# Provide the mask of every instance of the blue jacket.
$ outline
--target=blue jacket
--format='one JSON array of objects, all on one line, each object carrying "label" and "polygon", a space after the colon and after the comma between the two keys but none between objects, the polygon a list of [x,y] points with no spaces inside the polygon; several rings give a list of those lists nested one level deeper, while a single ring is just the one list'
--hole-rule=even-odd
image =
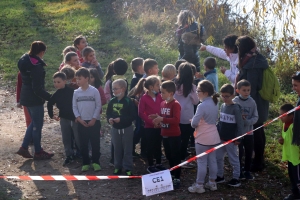
[{"label": "blue jacket", "polygon": [[216,69],[212,69],[214,70],[206,71],[208,72],[204,73],[205,79],[209,81],[213,84],[214,88],[214,89],[217,93],[219,91],[218,84],[218,76],[216,72]]}]

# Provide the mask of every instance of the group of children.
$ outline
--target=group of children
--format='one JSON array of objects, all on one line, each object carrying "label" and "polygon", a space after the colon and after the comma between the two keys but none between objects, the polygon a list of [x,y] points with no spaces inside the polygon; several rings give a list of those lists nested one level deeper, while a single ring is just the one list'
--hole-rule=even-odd
[{"label": "group of children", "polygon": [[[148,59],[136,58],[132,60],[131,67],[134,73],[129,90],[129,84],[125,76],[128,66],[124,59],[119,58],[109,64],[105,76],[99,63],[96,59],[94,49],[88,46],[86,40],[82,35],[74,39],[74,47],[70,46],[63,50],[64,60],[59,69],[53,76],[53,81],[56,91],[47,103],[49,117],[60,122],[66,158],[63,165],[69,164],[74,158],[74,154],[79,153],[82,157],[82,171],[88,171],[91,163],[95,172],[101,170],[100,161],[100,115],[102,111],[102,105],[108,103],[106,114],[107,121],[111,126],[111,163],[115,168],[113,174],[120,175],[124,169],[126,175],[132,175],[133,159],[136,144],[141,141],[141,153],[146,156],[148,163],[147,172],[152,173],[167,169],[162,164],[162,148],[171,168],[177,165],[189,157],[187,150],[190,142],[198,154],[208,150],[223,142],[228,141],[252,130],[258,118],[256,103],[250,96],[251,84],[246,80],[238,81],[236,91],[231,84],[224,84],[219,91],[215,59],[211,57],[205,59],[204,64],[205,74],[201,76],[194,65],[183,60],[179,60],[174,64],[167,64],[162,69],[162,81],[158,75],[159,71],[158,64],[154,59]],[[233,169],[232,179],[227,183],[231,186],[236,187],[241,186],[240,179],[254,180],[250,172],[253,149],[253,136],[249,134],[241,139],[228,144],[221,148],[197,159],[197,175],[196,182],[187,189],[193,193],[203,193],[206,189],[217,190],[217,183],[225,182],[224,175],[224,155],[228,154],[229,161]],[[299,180],[295,178],[299,164],[299,157],[288,154],[294,150],[291,146],[291,135],[293,118],[291,114],[281,119],[285,123],[282,136],[279,141],[284,147],[283,160],[289,160],[289,173],[293,186],[293,195],[297,195]],[[181,168],[171,171],[175,190],[180,187],[180,180]],[[296,75],[293,79],[293,86],[300,84],[300,75]],[[285,112],[294,107],[290,105],[285,105],[281,107],[281,112]],[[58,115],[53,114],[53,104],[60,110]],[[207,165],[209,170],[209,181],[204,185],[207,172]],[[224,104],[218,104],[218,90]],[[105,78],[105,85],[102,89],[101,78]],[[74,140],[77,147],[77,153],[73,147]],[[132,125],[135,120],[135,131]]]}]

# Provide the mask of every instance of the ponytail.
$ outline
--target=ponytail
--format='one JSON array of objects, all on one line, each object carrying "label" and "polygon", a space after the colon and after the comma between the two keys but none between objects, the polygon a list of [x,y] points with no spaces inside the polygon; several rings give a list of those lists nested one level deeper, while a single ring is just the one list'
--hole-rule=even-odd
[{"label": "ponytail", "polygon": [[211,96],[216,106],[218,103],[218,97],[219,97],[221,96],[217,93],[215,93]]},{"label": "ponytail", "polygon": [[144,90],[144,86],[146,79],[147,78],[142,78],[142,80],[141,78],[136,86],[135,85],[135,90],[132,96],[136,96],[141,94]]}]

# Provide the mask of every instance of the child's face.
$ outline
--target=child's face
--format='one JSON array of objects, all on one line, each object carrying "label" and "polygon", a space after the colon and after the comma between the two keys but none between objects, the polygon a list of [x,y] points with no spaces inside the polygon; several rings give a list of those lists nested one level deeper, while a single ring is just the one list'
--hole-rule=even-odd
[{"label": "child's face", "polygon": [[150,70],[149,68],[148,75],[158,75],[159,70],[158,65],[153,66]]},{"label": "child's face", "polygon": [[95,79],[93,75],[91,74],[90,73],[90,78],[89,83],[92,85],[94,85]]},{"label": "child's face", "polygon": [[125,89],[118,84],[117,83],[113,83],[112,86],[112,91],[114,96],[118,98],[122,98],[123,97],[125,93]]},{"label": "child's face", "polygon": [[76,76],[76,81],[78,86],[80,87],[88,85],[89,81],[89,77],[86,77],[86,78],[82,76]]},{"label": "child's face", "polygon": [[221,93],[221,97],[224,103],[227,104],[232,104],[232,100],[234,97],[234,95],[229,93]]},{"label": "child's face", "polygon": [[81,39],[79,44],[77,46],[78,50],[80,50],[80,51],[84,49],[88,44],[85,38]]},{"label": "child's face", "polygon": [[67,80],[62,80],[62,78],[58,77],[57,77],[53,79],[53,83],[55,88],[57,89],[61,89],[65,87],[66,81]]},{"label": "child's face", "polygon": [[233,53],[234,49],[232,48],[227,47],[229,46],[224,45],[224,50],[227,56],[230,56],[230,53]]},{"label": "child's face", "polygon": [[72,56],[70,61],[67,62],[67,64],[68,64],[77,70],[80,66],[80,62],[78,56]]},{"label": "child's face", "polygon": [[[280,118],[283,123],[289,122],[293,119],[293,115],[287,115],[285,116],[281,118]],[[281,115],[287,112],[284,112],[286,111],[281,110],[280,111],[280,115]]]},{"label": "child's face", "polygon": [[144,65],[140,65],[137,70],[137,73],[140,74],[145,74],[145,72],[143,66]]},{"label": "child's face", "polygon": [[199,100],[201,100],[201,102],[204,98],[208,97],[208,93],[206,92],[201,91],[201,89],[199,88],[197,88],[197,92],[196,90]]},{"label": "child's face", "polygon": [[158,80],[153,86],[149,86],[149,89],[151,92],[154,91],[157,93],[159,93],[160,87],[160,83]]},{"label": "child's face", "polygon": [[172,100],[173,94],[174,96],[173,92],[168,92],[165,88],[164,90],[161,86],[160,91],[161,89],[161,95],[163,100],[169,101],[171,98]]},{"label": "child's face", "polygon": [[250,96],[251,88],[251,86],[243,86],[239,89],[237,89],[237,91],[242,97],[246,99],[247,98]]},{"label": "child's face", "polygon": [[88,54],[85,58],[86,61],[89,62],[90,62],[96,59],[95,52],[92,52]]},{"label": "child's face", "polygon": [[299,97],[300,95],[300,81],[294,80],[292,78],[292,88],[298,95]]}]

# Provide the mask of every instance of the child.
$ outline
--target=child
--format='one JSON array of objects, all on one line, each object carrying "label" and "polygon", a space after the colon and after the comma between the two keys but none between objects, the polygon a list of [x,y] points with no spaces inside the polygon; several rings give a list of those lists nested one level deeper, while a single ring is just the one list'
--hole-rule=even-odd
[{"label": "child", "polygon": [[22,73],[18,72],[17,81],[16,91],[16,95],[17,107],[19,108],[23,108],[24,112],[26,125],[27,127],[29,126],[31,122],[31,118],[27,108],[25,107],[27,106],[22,106],[20,103],[20,96],[22,84],[22,79],[21,74]]},{"label": "child", "polygon": [[[153,173],[157,172],[161,170],[165,170],[161,163],[161,143],[162,139],[161,134],[161,129],[153,124],[152,120],[148,117],[149,115],[159,113],[160,109],[160,105],[163,100],[159,92],[160,86],[160,81],[158,77],[153,75],[148,77],[140,80],[137,86],[136,93],[142,93],[145,86],[146,92],[140,99],[138,107],[138,111],[139,115],[144,122],[145,123],[144,128],[145,137],[146,141],[146,151],[148,162],[148,166],[147,170],[149,173]],[[154,165],[153,158],[157,159],[156,160],[156,165]]]},{"label": "child", "polygon": [[66,77],[66,85],[69,87],[75,89],[73,90],[78,89],[78,85],[77,85],[76,81],[74,82],[75,75],[75,71],[74,68],[73,68],[69,65],[64,65],[64,66],[60,71],[60,72],[65,73]]},{"label": "child", "polygon": [[[229,84],[224,84],[220,90],[222,99],[224,103],[221,105],[220,112],[220,117],[218,125],[221,142],[225,142],[243,134],[244,122],[243,124],[242,114],[240,106],[232,101],[234,97],[234,90],[233,86]],[[240,172],[240,164],[238,154],[238,150],[237,146],[240,142],[238,140],[230,143],[223,147],[217,150],[217,158],[218,170],[216,182],[219,183],[225,182],[224,175],[224,157],[226,152],[227,152],[230,164],[233,168],[233,178],[229,181],[228,185],[234,187],[239,187],[241,184],[239,180]]]},{"label": "child", "polygon": [[[250,82],[244,79],[237,83],[237,88],[236,92],[240,95],[234,98],[232,102],[236,103],[240,105],[242,109],[242,116],[244,121],[243,134],[253,130],[253,125],[257,122],[258,118],[258,113],[256,104],[252,97],[250,97],[251,86]],[[251,174],[250,172],[254,142],[253,137],[253,133],[252,133],[245,136],[241,139],[241,143],[239,145],[239,154],[240,166],[242,170],[242,168],[241,163],[242,165],[242,159],[245,151],[245,157],[244,172],[241,171],[240,179],[242,179],[253,180],[254,178]]]},{"label": "child", "polygon": [[90,161],[88,149],[88,144],[90,140],[92,149],[92,165],[95,171],[102,170],[99,163],[100,151],[100,136],[99,134],[101,126],[100,122],[100,118],[101,102],[100,95],[97,89],[89,85],[90,73],[86,68],[80,68],[75,74],[79,88],[74,91],[73,100],[73,110],[76,120],[78,124],[78,129],[80,141],[80,148],[83,162],[82,171],[88,171],[90,167]]},{"label": "child", "polygon": [[219,91],[218,86],[218,77],[216,69],[215,70],[216,64],[216,59],[212,57],[209,57],[204,60],[204,69],[206,72],[204,74],[205,79],[209,81],[213,84],[214,88],[214,89],[217,93]]},{"label": "child", "polygon": [[112,76],[116,74],[115,73],[113,69],[113,62],[111,62],[107,67],[106,73],[105,76],[105,84],[104,89],[105,97],[107,101],[108,102],[111,98],[111,92],[110,88]]},{"label": "child", "polygon": [[[63,166],[67,165],[74,160],[72,133],[73,133],[77,145],[79,146],[79,141],[80,143],[78,132],[78,125],[75,121],[75,117],[72,108],[72,101],[73,97],[74,89],[66,86],[67,76],[62,72],[56,72],[53,76],[53,80],[54,86],[57,90],[51,97],[47,104],[48,114],[50,118],[60,122],[63,143],[65,151],[66,157],[65,162],[64,160]],[[59,110],[59,114],[57,117],[53,113],[53,105],[56,104],[56,106]]]},{"label": "child", "polygon": [[[65,56],[68,52],[76,52],[76,51],[75,47],[71,46],[68,46],[63,50],[62,54],[64,58]],[[59,71],[63,68],[65,63],[64,62],[63,60],[59,68]]]},{"label": "child", "polygon": [[[194,105],[197,105],[199,102],[196,91],[196,87],[193,83],[194,79],[193,78],[192,64],[187,62],[180,64],[178,71],[178,74],[175,80],[176,87],[176,91],[173,97],[180,103],[181,107],[184,112],[181,112],[180,119],[180,125],[179,123],[181,134],[181,153],[180,157],[183,162],[188,156],[187,149],[189,141],[191,135],[193,135],[194,129],[191,127],[190,122],[194,114]],[[192,163],[182,166],[182,168],[193,168],[196,166]]]},{"label": "child", "polygon": [[136,86],[136,85],[143,76],[145,74],[143,66],[144,59],[139,57],[136,57],[138,58],[134,58],[131,62],[131,65],[133,73],[134,73],[133,77],[131,81],[130,88],[130,90]]},{"label": "child", "polygon": [[80,63],[83,63],[84,62],[84,58],[83,58],[81,53],[84,48],[87,47],[88,44],[85,37],[81,35],[80,35],[76,37],[73,43],[74,47],[78,50],[76,52],[78,56]]},{"label": "child", "polygon": [[145,78],[148,76],[155,75],[157,76],[159,71],[158,64],[156,60],[148,58],[148,59],[145,60],[143,64],[144,69],[145,73],[146,74],[142,77]]},{"label": "child", "polygon": [[106,113],[107,120],[112,126],[111,133],[112,137],[112,141],[114,148],[114,167],[115,165],[114,175],[120,175],[123,167],[125,169],[126,175],[131,176],[132,174],[133,163],[132,156],[132,149],[133,145],[132,141],[133,135],[133,130],[132,123],[136,117],[136,113],[135,109],[134,104],[131,99],[126,96],[127,84],[125,80],[121,79],[116,79],[112,84],[112,90],[115,96],[109,101]]},{"label": "child", "polygon": [[[161,134],[163,138],[163,144],[166,156],[169,162],[170,168],[180,164],[180,151],[181,139],[180,134],[181,134],[179,125],[180,121],[181,106],[178,101],[174,99],[174,96],[176,89],[175,83],[171,81],[164,81],[161,86],[161,91],[162,99],[164,100],[161,104],[161,109],[160,116],[156,115],[151,115],[148,117],[154,118],[153,122],[155,126],[161,126]],[[180,180],[181,168],[172,171],[171,174],[174,175],[173,184],[174,188],[177,189],[180,187]]]},{"label": "child", "polygon": [[99,74],[101,80],[104,76],[104,74],[103,72],[100,64],[97,60],[95,55],[95,51],[92,47],[86,46],[82,51],[82,55],[84,59],[84,62],[82,64],[83,67],[88,68],[96,68]]},{"label": "child", "polygon": [[[198,85],[197,90],[198,98],[202,103],[197,106],[197,110],[191,122],[191,126],[196,129],[194,135],[195,139],[195,143],[196,153],[198,155],[212,148],[220,143],[220,138],[216,126],[218,115],[218,95],[215,93],[213,85],[208,80],[202,80]],[[205,183],[205,188],[212,190],[217,190],[217,185],[215,181],[217,177],[217,171],[216,150],[206,155],[201,157],[197,159],[198,166],[196,183],[188,188],[189,192],[194,193],[205,193],[204,184],[205,178],[207,171],[207,165],[209,169],[209,182]]]},{"label": "child", "polygon": [[64,64],[67,65],[67,64],[74,68],[75,70],[79,70],[77,69],[81,68],[78,56],[75,52],[70,52],[66,54],[64,58]]},{"label": "child", "polygon": [[[299,155],[299,146],[297,145],[292,144],[293,132],[293,127],[294,113],[291,113],[281,118],[281,120],[283,123],[282,134],[278,140],[278,142],[282,145],[282,161],[288,161],[288,172],[292,187],[292,194],[291,194],[284,198],[284,200],[289,200],[300,199],[300,194],[298,186],[300,184],[299,175],[299,166],[300,162]],[[294,108],[294,106],[290,104],[286,104],[280,107],[280,115],[281,115],[289,111]]]},{"label": "child", "polygon": [[171,80],[173,81],[176,75],[176,69],[174,65],[171,64],[167,64],[163,67],[162,72],[162,81]]},{"label": "child", "polygon": [[[102,80],[101,82],[99,74],[97,70],[98,69],[92,68],[89,69],[90,75],[90,85],[94,86],[97,90],[98,89],[100,95],[101,101],[102,106],[106,104],[107,102],[105,97],[103,88],[101,87],[102,83]],[[100,113],[101,115],[102,111],[102,109]]]}]

